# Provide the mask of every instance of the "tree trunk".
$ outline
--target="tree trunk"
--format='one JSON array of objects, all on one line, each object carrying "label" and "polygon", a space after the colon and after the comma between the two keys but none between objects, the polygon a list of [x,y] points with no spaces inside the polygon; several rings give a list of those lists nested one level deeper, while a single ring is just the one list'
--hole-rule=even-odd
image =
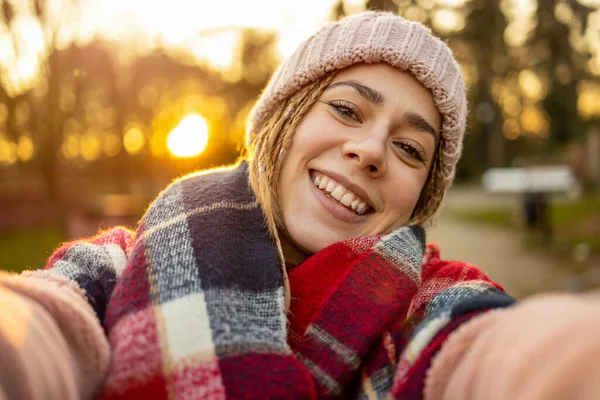
[{"label": "tree trunk", "polygon": [[61,189],[59,172],[58,157],[58,153],[62,141],[63,115],[59,105],[60,85],[59,61],[57,51],[53,51],[49,56],[48,65],[48,91],[46,99],[46,103],[48,108],[47,121],[48,128],[41,145],[40,157],[41,175],[44,180],[48,197],[48,201],[52,204],[61,234],[66,238],[67,214],[67,206]]}]

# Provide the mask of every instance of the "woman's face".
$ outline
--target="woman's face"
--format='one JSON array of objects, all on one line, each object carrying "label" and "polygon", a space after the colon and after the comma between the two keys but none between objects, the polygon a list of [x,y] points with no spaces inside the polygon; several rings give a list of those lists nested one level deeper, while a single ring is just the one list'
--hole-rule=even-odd
[{"label": "woman's face", "polygon": [[288,237],[296,247],[309,254],[313,254],[338,241],[361,236],[388,233],[408,222],[427,178],[435,153],[442,118],[436,107],[431,93],[409,73],[400,71],[386,64],[365,65],[359,64],[340,72],[306,115],[298,127],[291,146],[284,158],[280,178],[280,204]]}]

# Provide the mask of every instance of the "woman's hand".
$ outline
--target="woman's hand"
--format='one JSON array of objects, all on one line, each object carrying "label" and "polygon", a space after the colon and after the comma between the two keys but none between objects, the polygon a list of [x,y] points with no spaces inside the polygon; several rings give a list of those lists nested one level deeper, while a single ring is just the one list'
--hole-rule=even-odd
[{"label": "woman's hand", "polygon": [[41,399],[84,399],[93,398],[102,382],[109,363],[109,346],[102,329],[90,306],[75,285],[65,279],[44,276],[46,272],[39,271],[27,276],[19,276],[0,272],[0,399],[20,400]]},{"label": "woman's hand", "polygon": [[549,400],[572,399],[597,399],[600,392],[600,340],[597,335],[600,330],[600,295],[546,294],[535,296],[504,310],[489,312],[474,319],[454,332],[448,339],[434,360],[429,372],[425,390],[425,399],[466,399],[509,400],[542,399]]}]

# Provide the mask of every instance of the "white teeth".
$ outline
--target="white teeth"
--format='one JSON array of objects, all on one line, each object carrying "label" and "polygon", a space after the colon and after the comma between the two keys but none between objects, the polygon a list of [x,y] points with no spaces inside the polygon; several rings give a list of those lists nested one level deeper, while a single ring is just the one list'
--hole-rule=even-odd
[{"label": "white teeth", "polygon": [[331,192],[331,196],[337,200],[340,201],[344,193],[344,189],[342,186],[338,186]]},{"label": "white teeth", "polygon": [[347,207],[350,206],[354,197],[351,193],[346,193],[339,201],[344,205]]},{"label": "white teeth", "polygon": [[351,192],[346,190],[343,186],[332,180],[326,176],[314,174],[313,182],[319,189],[324,191],[336,200],[345,206],[352,209],[359,215],[365,214],[368,208],[367,204],[358,198]]},{"label": "white teeth", "polygon": [[356,212],[360,215],[364,212],[367,207],[365,203],[361,203],[357,208]]},{"label": "white teeth", "polygon": [[320,182],[318,186],[320,190],[321,189],[324,189],[327,185],[329,181],[327,177],[322,177]]}]

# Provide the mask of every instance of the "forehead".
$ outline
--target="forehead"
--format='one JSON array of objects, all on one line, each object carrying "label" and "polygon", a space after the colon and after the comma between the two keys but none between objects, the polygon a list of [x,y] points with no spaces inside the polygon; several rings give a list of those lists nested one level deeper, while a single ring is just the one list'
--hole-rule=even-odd
[{"label": "forehead", "polygon": [[399,87],[413,87],[426,93],[432,97],[430,91],[426,88],[416,79],[412,73],[395,68],[388,64],[384,63],[369,64],[361,63],[351,66],[338,72],[334,78],[332,84],[338,82],[349,80],[356,80],[367,85],[372,85],[373,88],[383,92],[384,91],[392,92]]},{"label": "forehead", "polygon": [[[441,116],[430,90],[414,77],[412,73],[395,68],[386,63],[368,64],[355,64],[341,71],[334,77],[332,84],[349,80],[356,81],[381,93],[385,101],[386,105],[390,105],[404,112],[408,111],[417,113],[427,119],[430,124],[439,129],[441,125]],[[352,90],[346,86],[336,86],[345,90]]]}]

